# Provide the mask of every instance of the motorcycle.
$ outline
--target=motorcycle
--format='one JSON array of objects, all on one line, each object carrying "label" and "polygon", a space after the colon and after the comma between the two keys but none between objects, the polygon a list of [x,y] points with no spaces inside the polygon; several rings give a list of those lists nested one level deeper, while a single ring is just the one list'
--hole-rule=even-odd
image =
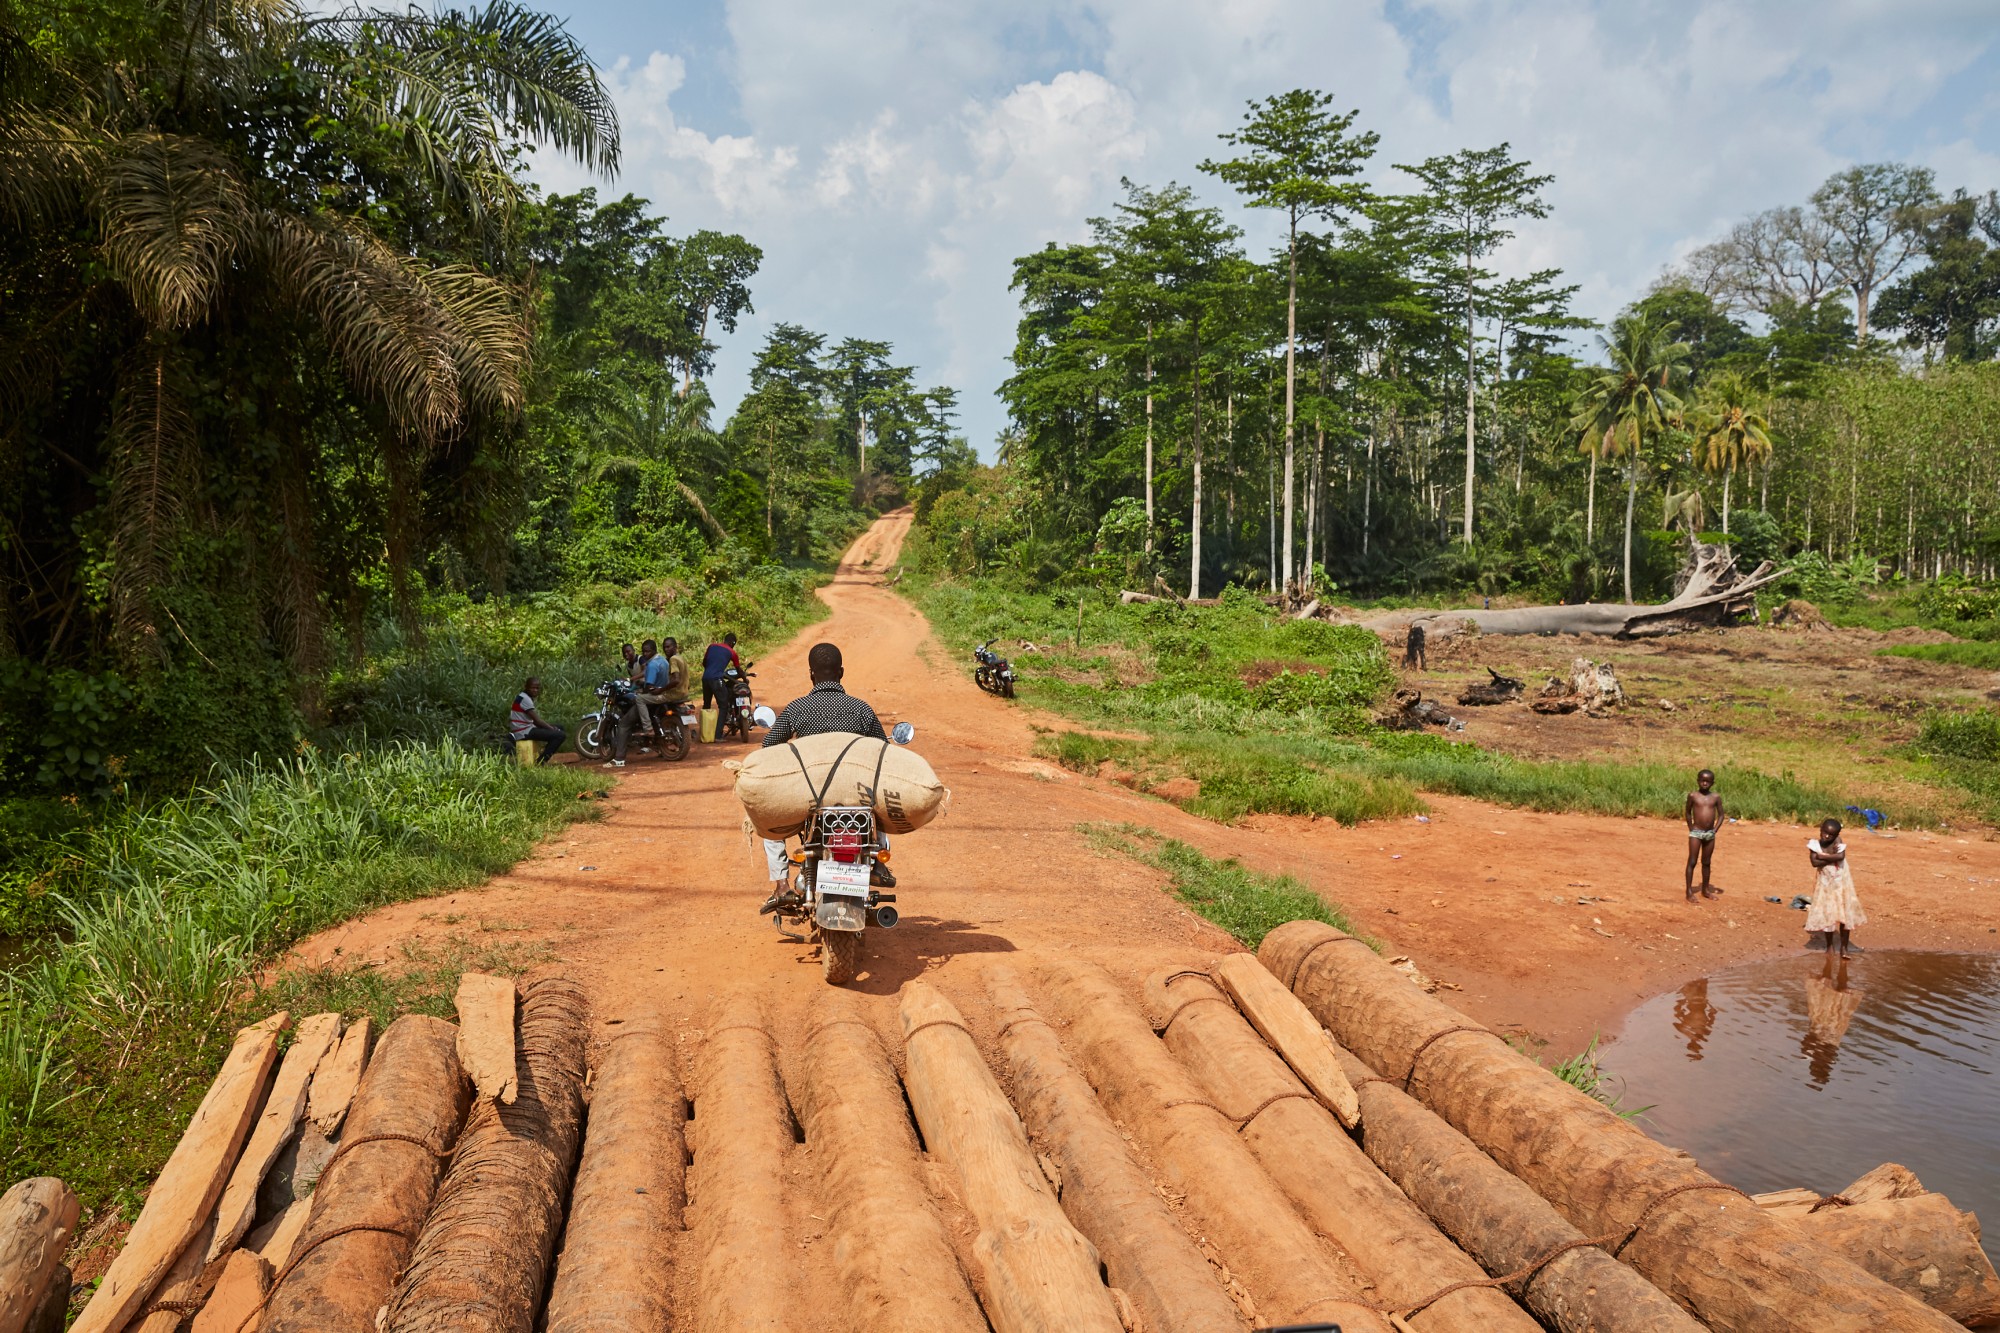
[{"label": "motorcycle", "polygon": [[[577,730],[576,749],[585,760],[602,761],[613,752],[613,734],[620,718],[637,707],[636,688],[630,680],[614,679],[600,683],[595,692],[601,703],[600,710],[585,715]],[[675,762],[684,759],[690,751],[693,737],[698,731],[698,716],[693,702],[684,702],[650,706],[653,723],[651,731],[636,731],[627,739],[656,745],[664,759]]]},{"label": "motorcycle", "polygon": [[1006,698],[1013,698],[1015,694],[1015,672],[1008,660],[991,651],[990,644],[998,640],[990,639],[973,650],[977,665],[975,671],[975,681],[982,690]]},{"label": "motorcycle", "polygon": [[[899,920],[895,894],[881,892],[873,883],[877,860],[887,860],[872,807],[829,806],[817,809],[800,838],[800,849],[792,853],[789,888],[772,914],[778,933],[800,942],[811,942],[819,946],[824,980],[838,986],[854,979],[861,968],[865,927],[893,928]],[[899,722],[889,737],[897,745],[907,745],[916,734],[911,723]],[[767,727],[776,717],[760,715],[756,720]]]},{"label": "motorcycle", "polygon": [[721,714],[717,728],[717,740],[733,731],[739,741],[748,743],[752,726],[759,724],[752,690],[748,680],[755,675],[746,669],[732,665],[724,669],[722,680]]}]

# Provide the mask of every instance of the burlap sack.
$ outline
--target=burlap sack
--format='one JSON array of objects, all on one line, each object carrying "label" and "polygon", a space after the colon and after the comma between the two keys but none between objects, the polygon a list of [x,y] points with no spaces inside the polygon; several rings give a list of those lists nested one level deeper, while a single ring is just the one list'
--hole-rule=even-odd
[{"label": "burlap sack", "polygon": [[802,831],[817,798],[821,805],[873,806],[881,830],[895,835],[924,827],[948,806],[949,794],[924,758],[894,744],[845,733],[827,733],[761,749],[730,766],[736,769],[735,791],[758,835],[778,840]]}]

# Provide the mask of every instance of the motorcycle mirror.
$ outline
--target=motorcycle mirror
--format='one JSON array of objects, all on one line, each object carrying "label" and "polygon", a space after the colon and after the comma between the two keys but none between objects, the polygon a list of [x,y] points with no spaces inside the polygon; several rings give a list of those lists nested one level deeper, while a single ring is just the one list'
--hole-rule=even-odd
[{"label": "motorcycle mirror", "polygon": [[753,710],[752,719],[754,724],[768,729],[776,723],[776,712],[767,705],[759,705]]},{"label": "motorcycle mirror", "polygon": [[915,729],[912,723],[905,721],[896,723],[891,732],[891,740],[898,745],[907,745],[914,739]]}]

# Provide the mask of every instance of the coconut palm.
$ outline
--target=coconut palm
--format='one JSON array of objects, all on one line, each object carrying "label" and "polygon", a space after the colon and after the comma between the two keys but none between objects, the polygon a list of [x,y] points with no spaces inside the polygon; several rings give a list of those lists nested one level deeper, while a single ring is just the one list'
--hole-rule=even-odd
[{"label": "coconut palm", "polygon": [[[313,13],[291,0],[157,0],[119,11],[139,20],[93,47],[58,5],[27,2],[0,13],[0,232],[12,231],[0,272],[20,296],[0,318],[0,417],[42,409],[61,392],[53,369],[69,346],[116,348],[103,473],[111,479],[110,604],[128,646],[154,635],[150,592],[166,582],[173,538],[199,469],[198,367],[231,328],[289,326],[337,364],[371,421],[391,497],[387,545],[402,603],[415,507],[404,501],[434,448],[487,419],[511,417],[520,408],[529,334],[520,293],[460,257],[495,253],[520,188],[512,174],[523,141],[541,141],[603,171],[617,163],[616,115],[581,47],[553,20],[501,0],[471,11]],[[282,349],[257,346],[273,395],[302,377]],[[301,597],[299,655],[313,657],[318,612]],[[307,521],[308,505],[279,494],[286,525]]]},{"label": "coconut palm", "polygon": [[1618,458],[1624,461],[1628,493],[1624,528],[1623,581],[1625,601],[1632,602],[1632,543],[1639,471],[1647,442],[1668,428],[1684,408],[1673,387],[1686,379],[1689,344],[1673,340],[1674,324],[1657,325],[1641,314],[1619,321],[1610,336],[1599,338],[1608,366],[1593,372],[1578,399],[1572,425],[1593,457]]},{"label": "coconut palm", "polygon": [[1691,417],[1695,432],[1694,462],[1705,471],[1724,477],[1722,533],[1729,534],[1732,483],[1734,471],[1768,461],[1772,453],[1770,425],[1749,382],[1737,372],[1723,372],[1710,377],[1702,386]]}]

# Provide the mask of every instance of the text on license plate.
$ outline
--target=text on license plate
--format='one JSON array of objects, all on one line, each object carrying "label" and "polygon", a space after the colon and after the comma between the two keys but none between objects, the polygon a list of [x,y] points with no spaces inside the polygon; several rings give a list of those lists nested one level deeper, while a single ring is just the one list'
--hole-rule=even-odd
[{"label": "text on license plate", "polygon": [[860,862],[844,863],[828,861],[820,861],[816,874],[816,885],[822,893],[829,892],[865,895],[868,890],[871,876],[870,865]]}]

